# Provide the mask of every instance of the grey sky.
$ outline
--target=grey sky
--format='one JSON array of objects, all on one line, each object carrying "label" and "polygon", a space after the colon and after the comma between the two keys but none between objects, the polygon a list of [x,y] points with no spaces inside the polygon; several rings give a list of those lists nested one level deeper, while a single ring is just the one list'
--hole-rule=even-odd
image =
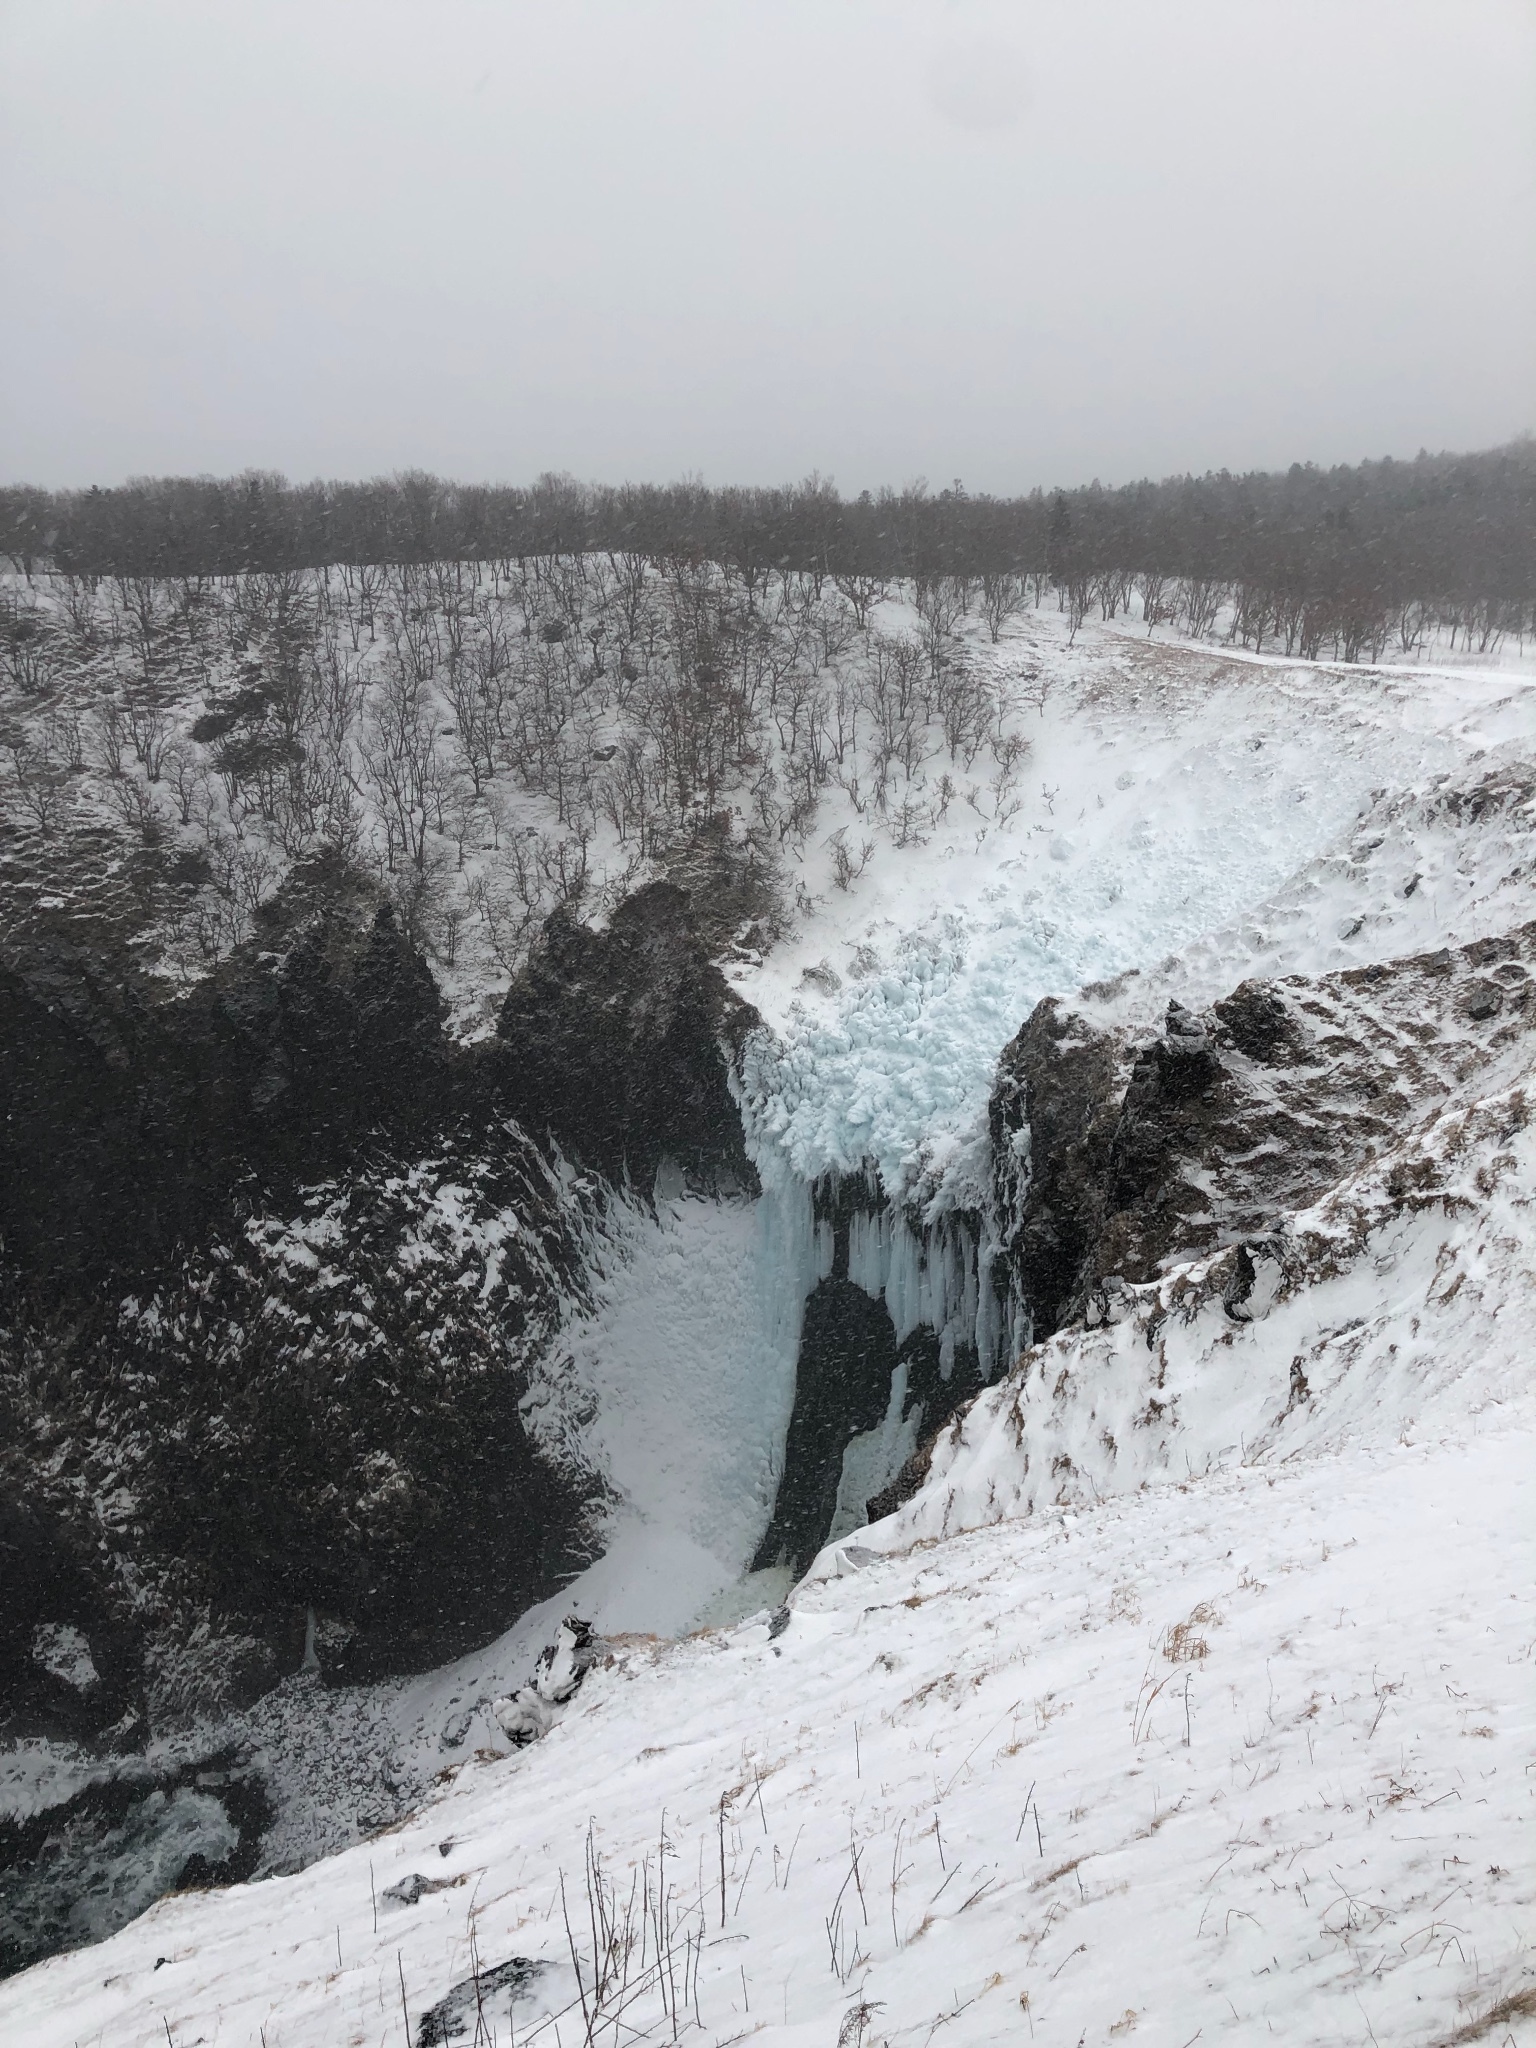
[{"label": "grey sky", "polygon": [[780,482],[819,468],[847,490],[918,475],[987,489],[1484,444],[1536,424],[1536,7],[1528,0],[444,0],[7,0],[0,6],[3,185],[0,476],[53,485],[259,465],[304,478],[423,466],[460,477],[524,479],[547,467],[593,477]]}]

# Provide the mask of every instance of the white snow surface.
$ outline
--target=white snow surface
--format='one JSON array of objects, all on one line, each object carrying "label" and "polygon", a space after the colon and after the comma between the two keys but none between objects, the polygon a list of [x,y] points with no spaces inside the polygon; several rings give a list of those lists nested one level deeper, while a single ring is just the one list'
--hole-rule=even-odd
[{"label": "white snow surface", "polygon": [[[476,1657],[358,1701],[357,1735],[397,1750],[410,1783],[442,1778],[403,1823],[292,1875],[160,1902],[116,1936],[0,1983],[0,2039],[51,2044],[396,2044],[470,1971],[523,1955],[546,1966],[490,2020],[509,2042],[667,2037],[723,2044],[1193,2043],[1536,2042],[1536,1755],[1535,1154],[1520,1060],[1481,1075],[1381,1160],[1292,1220],[1241,1324],[1223,1311],[1218,1259],[1125,1291],[1112,1322],[1035,1349],[939,1442],[926,1488],[891,1520],[828,1547],[769,1636],[784,1584],[741,1579],[773,1497],[804,1293],[826,1266],[805,1183],[865,1163],[938,1213],[982,1171],[978,1127],[998,1052],[1043,993],[1074,994],[1104,1022],[1154,1024],[1169,996],[1200,1005],[1248,975],[1327,971],[1506,930],[1536,909],[1536,816],[1495,791],[1532,759],[1536,697],[1509,673],[1340,673],[1088,634],[1071,650],[1043,615],[999,659],[1027,650],[1049,675],[1027,772],[1043,793],[1011,826],[882,851],[846,894],[810,876],[816,906],[793,941],[733,977],[764,1015],[743,1091],[764,1197],[713,1204],[667,1190],[611,1211],[584,1310],[533,1399],[535,1428],[575,1434],[611,1492],[605,1554],[574,1584]],[[542,1743],[507,1757],[486,1704],[517,1684],[572,1607],[610,1637],[607,1655]],[[591,1857],[623,1923],[634,1877],[673,1929],[664,1995],[650,1922],[618,2028],[586,2025],[559,1890],[592,2000]],[[901,1311],[913,1267],[877,1238],[891,1218],[864,1225],[857,1277]],[[442,1885],[404,1908],[373,1902],[414,1871]],[[1405,1205],[1391,1171],[1407,1161],[1426,1199]]]},{"label": "white snow surface", "polygon": [[[517,1757],[468,1761],[404,1827],[299,1874],[223,1894],[167,1898],[106,1944],[54,1959],[0,1987],[0,2030],[31,2046],[265,2041],[272,2048],[399,2042],[455,1983],[516,1953],[548,1964],[515,2011],[517,2042],[586,2039],[561,1909],[560,1877],[589,1983],[588,1837],[623,1907],[636,1876],[654,1892],[664,1840],[682,2037],[722,2044],[749,2038],[823,2048],[866,2006],[869,2042],[1234,2042],[1423,2044],[1536,2039],[1533,1961],[1533,1510],[1529,1415],[1495,1407],[1389,1442],[1226,1470],[1075,1513],[1035,1516],[826,1568],[796,1594],[789,1628],[771,1643],[765,1618],[677,1643],[620,1642],[545,1741]],[[651,1934],[624,2017],[637,2038],[667,2038]],[[403,1910],[371,1902],[414,1871],[447,1885]]]},{"label": "white snow surface", "polygon": [[1068,1328],[1025,1354],[1009,1377],[983,1392],[937,1440],[925,1489],[869,1538],[907,1543],[937,1539],[1008,1516],[1059,1510],[1187,1481],[1223,1466],[1292,1464],[1364,1442],[1433,1440],[1491,1413],[1527,1419],[1536,1409],[1536,1151],[1528,1050],[1517,1082],[1495,1068],[1489,1093],[1470,1093],[1290,1220],[1268,1249],[1254,1250],[1255,1289],[1236,1320],[1223,1296],[1233,1252],[1179,1265],[1147,1285],[1118,1287],[1106,1325]]}]

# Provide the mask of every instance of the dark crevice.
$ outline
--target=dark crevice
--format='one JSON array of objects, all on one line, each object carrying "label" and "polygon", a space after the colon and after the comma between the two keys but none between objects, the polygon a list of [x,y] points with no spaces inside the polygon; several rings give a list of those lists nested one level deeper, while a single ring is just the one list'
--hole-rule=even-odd
[{"label": "dark crevice", "polygon": [[818,1284],[807,1300],[796,1372],[796,1395],[785,1446],[784,1466],[773,1517],[753,1563],[755,1569],[784,1564],[803,1571],[825,1540],[835,1509],[845,1447],[853,1437],[876,1426],[886,1413],[897,1356],[894,1326],[884,1305],[844,1278],[829,1277]]}]

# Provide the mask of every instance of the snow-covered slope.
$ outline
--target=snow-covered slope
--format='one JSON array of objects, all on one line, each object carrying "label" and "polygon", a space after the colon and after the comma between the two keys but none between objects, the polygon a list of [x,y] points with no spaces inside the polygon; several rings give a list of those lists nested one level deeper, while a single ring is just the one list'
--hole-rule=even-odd
[{"label": "snow-covered slope", "polygon": [[[523,1956],[538,1965],[514,2008],[487,1983],[484,2017],[500,2043],[670,2038],[729,2041],[926,2043],[1233,2042],[1446,2044],[1536,2039],[1532,1953],[1532,1486],[1528,1431],[1497,1407],[1400,1441],[1218,1474],[1080,1512],[1049,1514],[830,1568],[799,1592],[776,1640],[764,1619],[676,1644],[619,1643],[545,1742],[516,1757],[465,1762],[414,1821],[300,1875],[214,1896],[167,1899],[107,1944],[53,1960],[0,1988],[0,2027],[30,2045],[264,2042],[275,2048],[429,2040],[422,2017],[473,1974]],[[593,1894],[600,1882],[629,1984],[583,2018],[572,1954],[593,1997]],[[435,1888],[407,1907],[382,1898],[415,1873]]]},{"label": "snow-covered slope", "polygon": [[[1215,2041],[1438,2043],[1536,2039],[1531,1949],[1533,1259],[1529,1034],[1461,997],[1484,970],[1447,963],[1439,1009],[1393,969],[1388,994],[1324,978],[1513,932],[1536,911],[1536,700],[1518,675],[1339,673],[1085,633],[1074,648],[1044,614],[995,656],[1033,670],[1027,813],[930,819],[925,844],[886,842],[845,891],[811,846],[796,933],[731,977],[766,1020],[741,1062],[740,1102],[764,1194],[704,1202],[671,1185],[611,1212],[589,1258],[589,1294],[531,1399],[538,1429],[574,1432],[612,1496],[609,1549],[566,1593],[451,1670],[356,1697],[290,1685],[267,1710],[291,1769],[378,1747],[421,1810],[394,1828],[292,1876],[160,1904],[117,1936],[0,1986],[0,2027],[30,2043],[473,2041],[477,2000],[461,1992],[462,2035],[431,2014],[476,1972],[496,2040],[779,2039],[786,2042]],[[1252,1084],[1345,1136],[1331,1178],[1279,1196],[1250,1247],[1173,1241],[1153,1276],[1100,1290],[1089,1316],[1029,1351],[934,1444],[922,1488],[883,1523],[833,1544],[800,1586],[745,1575],[776,1484],[806,1290],[831,1271],[831,1233],[811,1203],[817,1175],[871,1173],[872,1207],[848,1222],[847,1281],[885,1300],[901,1333],[933,1321],[942,1232],[992,1199],[986,1107],[1000,1052],[1038,1000],[1052,993],[1129,1057],[1160,1030],[1170,998],[1197,1014],[1247,978],[1284,978],[1326,1055]],[[508,1757],[490,1709],[573,1605],[608,1637],[605,1656],[544,1742]],[[1250,1158],[1180,1161],[1219,1222]],[[896,1426],[852,1468],[871,1486],[909,1446]],[[414,1905],[382,1896],[417,1872]]]},{"label": "snow-covered slope", "polygon": [[1295,1464],[1351,1446],[1455,1433],[1472,1417],[1498,1412],[1525,1428],[1536,1412],[1536,1131],[1533,1127],[1533,1044],[1527,1038],[1516,1056],[1490,1060],[1453,1103],[1436,1111],[1274,1232],[1167,1268],[1140,1286],[1113,1278],[1089,1306],[1088,1327],[1070,1326],[1026,1353],[1009,1377],[984,1393],[935,1443],[922,1492],[879,1529],[881,1541],[912,1543],[1010,1516],[1099,1502],[1230,1466]]}]

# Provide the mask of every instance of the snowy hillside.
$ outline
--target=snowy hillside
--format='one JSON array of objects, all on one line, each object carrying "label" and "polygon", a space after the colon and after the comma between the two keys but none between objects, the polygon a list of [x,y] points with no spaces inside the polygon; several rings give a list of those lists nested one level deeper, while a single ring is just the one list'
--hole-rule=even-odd
[{"label": "snowy hillside", "polygon": [[[522,1400],[529,1431],[601,1481],[599,1556],[497,1641],[442,1670],[351,1689],[297,1674],[216,1731],[264,1762],[273,1818],[258,1881],[162,1900],[116,1934],[0,1983],[0,2029],[31,2044],[620,2041],[951,2042],[1536,2042],[1533,1825],[1536,1272],[1536,691],[1517,670],[1354,670],[1229,656],[1039,611],[988,636],[952,617],[920,761],[860,738],[797,814],[795,726],[765,746],[781,917],[734,923],[717,956],[757,1020],[730,1055],[754,1187],[701,1185],[671,1161],[569,1221],[582,1269]],[[471,1036],[516,962],[492,946],[505,826],[548,798],[525,788],[433,900],[466,910],[439,977]],[[881,666],[933,625],[897,593],[818,658],[809,607],[792,656],[824,720],[857,673],[876,721],[902,694]],[[496,1709],[573,1610],[599,1631],[598,1658],[542,1740],[514,1751]],[[84,1753],[26,1751],[0,1777],[22,1815],[97,1768]],[[863,1300],[883,1318],[859,1368],[806,1349]],[[591,791],[644,733],[617,715],[583,740]],[[816,1562],[777,1538],[787,1484],[820,1501]],[[940,684],[960,674],[980,729],[944,738]],[[167,1835],[220,1848],[190,1779]],[[182,925],[153,927],[161,971],[198,975]],[[686,833],[646,858],[683,874]],[[822,1460],[809,1480],[785,1466],[798,1443]],[[743,859],[754,843],[744,808],[726,837]],[[268,842],[253,800],[241,845]]]},{"label": "snowy hillside", "polygon": [[[1536,2038],[1531,1948],[1532,1502],[1529,1419],[1496,1408],[1368,1449],[1236,1469],[1082,1512],[1049,1513],[880,1557],[859,1550],[800,1589],[776,1640],[765,1618],[672,1646],[621,1640],[541,1746],[457,1766],[416,1820],[296,1877],[161,1904],[109,1943],[49,1962],[0,1989],[0,2018],[19,2041],[314,2044],[475,2039],[476,1998],[461,1994],[459,2031],[424,2020],[480,1969],[485,2040],[770,2039],[781,2042],[1101,2042],[1498,2043]],[[531,1963],[515,2003],[493,1980],[513,1956]]]}]

